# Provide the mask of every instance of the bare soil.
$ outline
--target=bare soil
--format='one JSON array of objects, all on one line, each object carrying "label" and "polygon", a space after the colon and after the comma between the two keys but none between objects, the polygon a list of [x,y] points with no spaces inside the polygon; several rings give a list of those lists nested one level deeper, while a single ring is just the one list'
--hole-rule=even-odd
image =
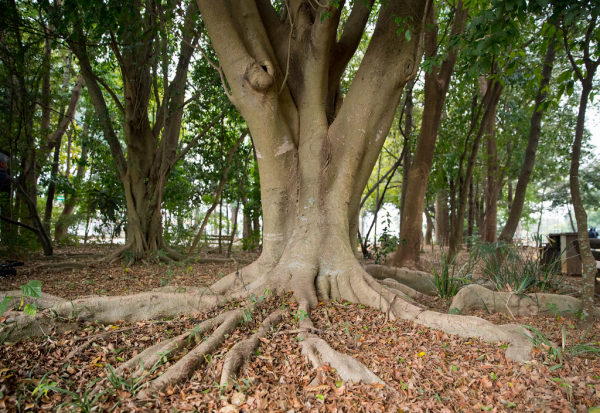
[{"label": "bare soil", "polygon": [[[587,412],[590,407],[600,406],[600,360],[592,354],[564,355],[562,359],[552,358],[543,346],[535,350],[535,359],[528,363],[515,363],[505,358],[503,343],[486,343],[476,339],[462,339],[404,321],[390,321],[379,311],[346,302],[324,302],[314,309],[311,317],[320,334],[335,350],[356,357],[390,386],[354,384],[341,381],[335,371],[327,366],[315,370],[301,354],[301,344],[290,331],[297,328],[297,304],[290,295],[274,297],[268,294],[256,306],[253,319],[239,328],[191,379],[181,387],[172,388],[152,399],[138,400],[124,387],[114,391],[97,410],[113,411],[292,412],[473,412],[477,411],[508,412]],[[41,385],[53,383],[55,387],[83,394],[93,380],[105,376],[109,365],[115,367],[145,348],[190,329],[200,321],[214,316],[217,311],[174,319],[107,326],[88,323],[78,331],[0,345],[0,409],[7,411],[55,411],[61,403],[73,401],[71,395],[53,390],[32,392]],[[166,285],[205,286],[237,268],[237,264],[149,263],[129,267],[91,261],[88,268],[61,272],[38,268],[40,261],[28,260],[16,276],[0,280],[0,290],[12,290],[32,279],[43,281],[43,291],[70,299],[94,294],[121,295],[150,290]],[[286,309],[284,320],[261,343],[248,368],[240,378],[224,387],[218,385],[225,354],[240,339],[248,337],[273,310],[282,307]],[[502,314],[488,314],[481,310],[476,315],[497,324],[516,323],[534,327],[560,347],[564,336],[566,348],[579,343],[584,333],[576,328],[576,320],[557,317],[542,318],[528,317],[512,318]],[[121,331],[97,340],[68,362],[66,355],[95,335],[112,331]],[[106,247],[66,248],[57,253],[110,253]],[[597,322],[583,341],[600,347],[600,326]],[[438,311],[448,311],[448,303],[438,299],[433,303]],[[175,360],[169,360],[152,374],[157,376]],[[424,261],[434,261],[436,256],[424,254]]]}]

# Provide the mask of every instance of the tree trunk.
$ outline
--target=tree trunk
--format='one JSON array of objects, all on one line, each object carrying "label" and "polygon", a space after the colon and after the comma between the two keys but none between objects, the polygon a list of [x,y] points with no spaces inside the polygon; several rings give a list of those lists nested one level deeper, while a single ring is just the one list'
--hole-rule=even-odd
[{"label": "tree trunk", "polygon": [[435,200],[435,224],[436,240],[437,244],[443,247],[447,247],[449,240],[449,219],[448,198],[446,190],[442,190],[437,193]]},{"label": "tree trunk", "polygon": [[[64,206],[60,217],[55,226],[55,240],[58,241],[62,239],[67,235],[68,226],[68,218],[72,215],[79,197],[77,193],[65,196]],[[82,151],[77,170],[76,175],[74,179],[82,181],[85,174],[85,163],[87,159],[87,154],[88,148],[83,145]],[[84,124],[83,135],[87,134],[88,123]]]},{"label": "tree trunk", "polygon": [[[458,208],[455,216],[456,220],[452,226],[452,232],[449,245],[450,245],[449,257],[454,258],[460,250],[463,238],[464,218],[468,200],[469,184],[472,178],[481,139],[485,130],[489,131],[488,125],[494,122],[496,112],[495,108],[500,98],[503,87],[499,81],[489,80],[484,97],[482,102],[486,108],[480,123],[478,132],[472,144],[470,154],[468,159],[464,179],[462,176],[462,159],[459,169],[459,179],[461,183],[459,187]],[[465,142],[465,154],[467,151],[467,142]]]},{"label": "tree trunk", "polygon": [[583,329],[587,328],[593,324],[594,320],[594,307],[595,279],[597,271],[595,258],[593,257],[588,236],[588,231],[587,216],[580,193],[579,172],[581,152],[581,146],[585,128],[585,118],[589,95],[593,88],[593,78],[596,71],[588,69],[587,77],[582,80],[582,87],[575,136],[572,148],[571,164],[569,174],[569,178],[571,197],[575,216],[577,223],[577,229],[582,265],[583,290],[582,297],[582,311],[580,325]]},{"label": "tree trunk", "polygon": [[474,191],[473,178],[472,176],[469,182],[469,188],[468,211],[468,228],[467,232],[469,238],[473,236],[474,224],[475,210]]},{"label": "tree trunk", "polygon": [[[192,26],[194,18],[185,18],[179,50],[179,57],[173,79],[169,82],[167,47],[168,33],[161,33],[158,20],[162,21],[165,10],[159,7],[157,20],[155,13],[141,13],[141,20],[120,22],[124,30],[119,43],[111,36],[111,47],[118,60],[122,76],[124,103],[93,70],[87,48],[87,40],[81,24],[76,23],[73,28],[77,36],[68,38],[69,45],[78,58],[82,74],[85,79],[92,104],[110,150],[125,192],[127,223],[125,247],[109,258],[119,258],[125,250],[132,254],[134,259],[149,256],[166,247],[162,235],[162,220],[161,207],[164,188],[169,172],[213,125],[216,119],[183,148],[179,148],[179,142],[189,64],[197,41]],[[148,112],[153,83],[152,68],[162,55],[163,101],[159,102],[154,124],[150,122]],[[107,91],[124,117],[123,125],[127,157],[122,147],[103,93],[103,89]],[[197,2],[190,2],[186,11],[186,17],[197,14]],[[139,24],[149,26],[142,39],[138,35]],[[178,259],[182,256],[169,250],[167,258]],[[157,48],[161,54],[157,55]]]},{"label": "tree trunk", "polygon": [[432,245],[433,243],[432,235],[433,229],[433,220],[428,208],[425,208],[426,222],[426,230],[424,244],[427,245]]},{"label": "tree trunk", "polygon": [[405,122],[404,126],[405,148],[403,148],[402,170],[401,199],[400,197],[400,224],[404,213],[404,209],[406,202],[406,193],[408,185],[409,173],[412,162],[412,150],[411,152],[412,145],[413,113],[414,108],[413,97],[413,91],[415,80],[410,80],[406,86],[406,97],[404,109]]},{"label": "tree trunk", "polygon": [[485,124],[487,161],[487,180],[486,195],[485,236],[483,240],[491,243],[497,241],[497,227],[499,176],[500,169],[499,165],[496,134],[496,110],[498,102],[492,100],[486,106],[486,111],[490,110],[490,115]]},{"label": "tree trunk", "polygon": [[555,58],[555,42],[551,41],[548,46],[542,67],[542,76],[535,100],[534,110],[530,122],[529,138],[522,167],[519,176],[515,190],[514,197],[507,221],[499,237],[501,241],[511,243],[518,225],[524,206],[527,188],[534,167],[536,154],[541,132],[541,122],[543,117],[545,106],[543,106],[546,98]]},{"label": "tree trunk", "polygon": [[50,235],[50,225],[52,216],[53,204],[54,199],[56,190],[56,181],[58,174],[60,149],[62,141],[63,140],[59,140],[56,145],[54,152],[53,161],[50,177],[50,182],[47,193],[47,199],[45,208],[44,215],[43,223],[45,231]]},{"label": "tree trunk", "polygon": [[[425,73],[425,100],[421,127],[410,170],[406,191],[406,198],[411,201],[405,205],[402,218],[399,247],[391,261],[392,266],[400,267],[409,262],[418,262],[420,258],[420,248],[422,233],[422,225],[426,188],[433,158],[434,150],[445,100],[458,52],[458,48],[451,48],[440,68],[434,66],[431,71]],[[427,23],[430,28],[425,31],[425,54],[427,58],[434,58],[438,52],[438,33],[435,12],[432,6],[428,14]],[[456,8],[453,23],[449,38],[453,38],[463,32],[467,14],[467,8],[463,8],[463,3],[459,1]]]}]

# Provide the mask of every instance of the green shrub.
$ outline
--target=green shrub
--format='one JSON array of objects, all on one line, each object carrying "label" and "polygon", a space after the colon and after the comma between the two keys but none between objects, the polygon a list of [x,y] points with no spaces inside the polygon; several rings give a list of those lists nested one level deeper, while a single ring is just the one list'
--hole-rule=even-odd
[{"label": "green shrub", "polygon": [[491,243],[473,243],[470,254],[484,263],[482,274],[483,278],[492,282],[499,291],[510,291],[521,294],[556,291],[561,283],[563,278],[560,271],[560,257],[546,265],[542,265],[542,260],[536,255],[525,253],[521,245],[498,242]]},{"label": "green shrub", "polygon": [[439,272],[434,266],[433,269],[434,282],[437,293],[440,298],[447,299],[454,297],[463,286],[472,283],[472,272],[475,264],[470,255],[469,259],[466,263],[459,267],[456,261],[456,256],[449,260],[448,254],[443,253],[441,257],[441,263]]}]

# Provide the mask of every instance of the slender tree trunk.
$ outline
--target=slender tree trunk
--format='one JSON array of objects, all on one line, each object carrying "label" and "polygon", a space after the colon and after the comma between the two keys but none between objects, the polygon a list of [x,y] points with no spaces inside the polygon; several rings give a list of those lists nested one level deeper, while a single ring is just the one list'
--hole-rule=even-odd
[{"label": "slender tree trunk", "polygon": [[433,219],[430,212],[428,208],[425,209],[426,221],[426,230],[424,244],[427,245],[432,245],[433,241],[432,237],[433,227]]},{"label": "slender tree trunk", "polygon": [[[223,171],[223,175],[215,193],[213,204],[209,208],[204,218],[199,230],[190,247],[188,253],[190,255],[194,252],[203,234],[211,214],[221,202],[221,194],[226,183],[230,167],[234,154],[247,135],[248,131],[247,129],[238,139],[234,145],[230,150],[228,154],[226,165]],[[220,223],[219,226],[219,236],[220,232]]]},{"label": "slender tree trunk", "polygon": [[[573,233],[576,233],[577,231],[575,227],[571,211],[572,210],[568,207],[567,206],[569,220],[570,222],[571,229]],[[539,233],[539,230],[538,231]]]},{"label": "slender tree trunk", "polygon": [[555,41],[550,41],[547,49],[542,67],[542,76],[535,100],[534,110],[530,122],[529,138],[522,167],[519,176],[515,190],[514,199],[512,203],[507,221],[498,239],[508,243],[511,243],[518,225],[524,206],[527,188],[534,167],[536,154],[541,132],[541,123],[544,112],[544,108],[543,104],[546,98],[555,58]]},{"label": "slender tree trunk", "polygon": [[50,235],[50,225],[52,216],[53,204],[54,199],[56,191],[56,182],[58,174],[59,164],[59,157],[60,153],[61,139],[56,145],[54,152],[53,161],[50,177],[50,182],[47,193],[47,199],[44,214],[43,223],[45,231]]},{"label": "slender tree trunk", "polygon": [[588,69],[587,77],[582,80],[582,86],[577,123],[574,141],[572,147],[572,152],[569,178],[571,197],[575,216],[577,223],[577,230],[580,249],[580,255],[582,262],[583,294],[582,292],[582,314],[580,326],[585,329],[592,325],[594,321],[594,301],[596,269],[596,262],[591,251],[588,233],[587,214],[583,205],[580,191],[579,172],[581,152],[581,147],[585,126],[585,118],[589,97],[593,87],[592,81],[595,73],[596,64],[593,70]]},{"label": "slender tree trunk", "polygon": [[[406,190],[406,199],[411,200],[404,207],[404,214],[402,218],[399,247],[391,261],[391,265],[400,267],[409,262],[418,262],[420,258],[420,248],[422,233],[422,225],[426,188],[433,158],[434,150],[445,100],[458,52],[457,48],[452,48],[439,69],[435,66],[425,74],[425,100],[421,127],[414,154],[409,174],[409,178]],[[426,19],[430,29],[425,31],[425,54],[428,59],[438,54],[438,31],[433,6]],[[450,35],[450,39],[463,32],[468,10],[463,7],[463,3],[458,1]]]},{"label": "slender tree trunk", "polygon": [[464,218],[468,200],[469,184],[472,178],[481,139],[485,131],[489,131],[488,124],[494,122],[496,112],[495,108],[500,98],[503,87],[499,81],[489,80],[484,96],[483,103],[486,108],[480,123],[478,132],[472,144],[470,154],[468,160],[464,178],[460,177],[462,174],[462,164],[459,170],[459,175],[461,182],[458,201],[459,205],[456,215],[456,221],[452,228],[452,232],[450,240],[450,246],[449,257],[454,258],[460,250],[463,238]]},{"label": "slender tree trunk", "polygon": [[496,135],[496,110],[498,101],[490,101],[486,111],[490,109],[490,115],[486,123],[486,137],[487,167],[486,209],[485,224],[486,225],[484,241],[491,243],[497,241],[497,222],[498,208],[499,172],[500,170],[499,165],[497,144]]},{"label": "slender tree trunk", "polygon": [[404,213],[404,209],[406,202],[406,193],[408,185],[409,176],[412,160],[412,150],[411,152],[412,145],[413,113],[414,108],[413,97],[413,90],[415,81],[412,80],[406,84],[406,97],[404,111],[405,121],[404,128],[405,142],[406,148],[403,148],[402,171],[401,197],[400,200],[400,224]]},{"label": "slender tree trunk", "polygon": [[474,192],[473,177],[470,178],[469,184],[469,188],[468,211],[468,228],[467,232],[469,238],[473,236],[474,225],[475,207],[474,196]]},{"label": "slender tree trunk", "polygon": [[543,204],[545,200],[545,194],[546,186],[543,187],[540,205],[539,219],[538,221],[537,230],[536,234],[538,235],[536,242],[536,247],[542,247],[539,243],[539,237],[541,226],[543,215]]},{"label": "slender tree trunk", "polygon": [[[77,192],[73,194],[65,196],[64,206],[60,217],[55,227],[55,240],[59,241],[67,235],[68,226],[68,218],[72,215],[79,197]],[[85,173],[85,163],[87,159],[87,147],[83,145],[81,156],[75,177],[75,179],[79,181],[83,180]],[[83,135],[87,134],[87,122],[84,126]]]}]

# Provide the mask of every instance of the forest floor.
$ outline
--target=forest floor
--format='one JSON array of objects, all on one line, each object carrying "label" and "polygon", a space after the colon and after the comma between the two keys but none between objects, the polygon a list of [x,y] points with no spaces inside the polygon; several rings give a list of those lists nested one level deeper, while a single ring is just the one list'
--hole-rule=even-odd
[{"label": "forest floor", "polygon": [[[116,390],[106,383],[102,409],[119,411],[278,412],[399,412],[526,412],[587,412],[591,407],[600,406],[600,359],[591,353],[575,354],[584,342],[600,348],[600,323],[596,323],[586,335],[576,328],[575,320],[561,317],[513,317],[481,311],[474,314],[497,324],[513,323],[532,327],[565,350],[552,357],[547,346],[540,342],[530,363],[516,363],[504,358],[505,343],[486,343],[476,339],[463,339],[404,321],[386,319],[385,314],[364,306],[338,301],[320,303],[311,316],[319,333],[334,349],[357,358],[390,386],[355,384],[341,381],[333,369],[328,366],[315,370],[303,356],[295,333],[285,333],[295,329],[295,303],[289,295],[267,295],[258,300],[252,321],[241,326],[189,381],[152,399],[136,400],[135,390],[124,384]],[[165,320],[151,320],[135,323],[120,323],[110,326],[85,323],[80,330],[0,345],[0,411],[55,411],[64,402],[63,409],[79,411],[85,403],[75,397],[89,396],[95,379],[106,376],[110,369],[157,342],[178,335],[219,311]],[[44,292],[71,299],[89,295],[126,295],[167,286],[205,286],[239,267],[236,263],[181,263],[177,264],[149,263],[129,267],[92,261],[83,269],[60,272],[39,267],[41,261],[27,260],[16,276],[0,279],[0,290],[13,290],[33,279],[42,281]],[[232,345],[252,334],[272,309],[287,308],[285,319],[261,343],[248,368],[238,380],[224,387],[218,385],[225,354]],[[84,253],[108,254],[109,248],[88,246],[60,250],[56,253]],[[92,344],[66,362],[66,355],[89,340]],[[437,299],[433,305],[437,311],[447,312],[449,303]],[[158,375],[175,360],[157,366],[150,378]],[[422,261],[435,264],[436,254],[425,253]],[[568,288],[575,292],[579,281],[568,279]],[[40,391],[44,385],[52,385],[55,390]]]}]

